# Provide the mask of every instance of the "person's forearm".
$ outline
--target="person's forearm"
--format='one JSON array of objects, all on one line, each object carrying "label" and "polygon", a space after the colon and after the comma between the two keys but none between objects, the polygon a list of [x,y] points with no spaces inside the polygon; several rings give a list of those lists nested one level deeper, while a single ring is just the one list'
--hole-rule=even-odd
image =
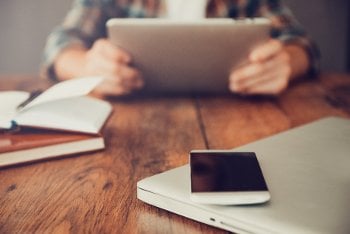
[{"label": "person's forearm", "polygon": [[302,75],[306,75],[310,67],[310,64],[309,57],[306,51],[301,47],[297,45],[286,45],[286,50],[290,57],[291,70],[291,74],[290,79],[292,80],[304,76]]},{"label": "person's forearm", "polygon": [[85,48],[79,47],[72,47],[64,50],[58,55],[55,61],[54,66],[55,73],[58,79],[61,80],[71,79],[75,77],[79,77],[85,75],[83,74],[85,63],[85,58],[87,50]]}]

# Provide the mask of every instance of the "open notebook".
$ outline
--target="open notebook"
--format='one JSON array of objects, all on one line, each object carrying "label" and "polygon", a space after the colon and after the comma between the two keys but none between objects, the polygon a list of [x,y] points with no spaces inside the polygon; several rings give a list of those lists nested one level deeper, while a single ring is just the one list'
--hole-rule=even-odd
[{"label": "open notebook", "polygon": [[267,204],[247,206],[220,206],[196,204],[190,200],[190,178],[188,165],[183,166],[139,181],[137,185],[137,197],[144,202],[206,224],[238,233],[350,233],[349,219],[350,215],[350,120],[335,118],[327,118],[304,126],[299,127],[235,149],[232,151],[252,151],[256,153],[271,194],[271,200]]},{"label": "open notebook", "polygon": [[104,148],[104,142],[101,134],[101,130],[112,110],[111,105],[105,101],[86,96],[98,84],[102,81],[102,77],[86,77],[67,81],[56,84],[32,100],[29,93],[20,91],[10,91],[0,92],[0,103],[2,103],[0,110],[0,166],[4,166],[64,155],[95,150]]}]

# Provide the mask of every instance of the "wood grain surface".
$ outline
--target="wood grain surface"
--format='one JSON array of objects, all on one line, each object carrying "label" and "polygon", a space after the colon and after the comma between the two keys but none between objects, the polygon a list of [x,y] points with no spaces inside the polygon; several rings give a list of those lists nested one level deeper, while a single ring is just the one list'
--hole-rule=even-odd
[{"label": "wood grain surface", "polygon": [[[136,198],[136,184],[139,179],[188,163],[188,152],[192,149],[230,149],[327,116],[341,116],[350,119],[350,75],[326,74],[315,80],[307,80],[292,84],[288,90],[278,97],[243,97],[234,95],[222,96],[135,97],[115,99],[110,99],[113,105],[114,111],[106,126],[104,133],[107,147],[103,152],[77,155],[60,159],[0,169],[0,233],[226,233],[226,232],[179,216],[143,203]],[[0,90],[17,89],[30,91],[48,87],[49,82],[25,76],[0,77]]]}]

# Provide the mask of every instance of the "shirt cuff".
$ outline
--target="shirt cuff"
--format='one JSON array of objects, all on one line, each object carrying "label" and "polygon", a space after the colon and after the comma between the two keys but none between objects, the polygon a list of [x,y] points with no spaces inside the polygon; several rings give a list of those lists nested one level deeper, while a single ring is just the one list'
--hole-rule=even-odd
[{"label": "shirt cuff", "polygon": [[70,35],[71,32],[65,31],[57,30],[48,38],[47,43],[45,48],[41,65],[40,73],[42,77],[51,79],[57,81],[57,76],[55,72],[54,65],[55,61],[60,53],[61,53],[66,49],[74,47],[87,48],[87,43],[84,39],[74,35]]},{"label": "shirt cuff", "polygon": [[317,77],[320,72],[320,57],[321,57],[319,49],[315,42],[310,39],[310,38],[298,36],[297,36],[284,35],[278,38],[281,41],[286,45],[288,45],[292,44],[297,45],[303,48],[307,54],[310,63],[308,71],[305,76],[312,77]]}]

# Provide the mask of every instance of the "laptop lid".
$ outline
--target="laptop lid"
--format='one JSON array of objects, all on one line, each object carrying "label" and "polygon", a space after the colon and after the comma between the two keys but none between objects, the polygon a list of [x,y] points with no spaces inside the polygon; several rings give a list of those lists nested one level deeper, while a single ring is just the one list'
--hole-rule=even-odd
[{"label": "laptop lid", "polygon": [[332,117],[320,120],[235,149],[234,151],[255,151],[271,193],[271,199],[270,203],[254,206],[220,206],[196,204],[190,200],[190,178],[188,165],[183,166],[139,181],[137,186],[138,198],[147,203],[207,224],[238,233],[350,233],[349,219],[350,215],[350,205],[349,201],[350,193],[350,120]]},{"label": "laptop lid", "polygon": [[269,39],[270,23],[267,19],[241,20],[236,21],[232,19],[206,19],[195,21],[174,21],[167,19],[118,19],[110,19],[107,24],[109,38],[113,44],[122,48],[131,54],[133,61],[133,65],[141,71],[145,80],[144,92],[171,93],[206,92],[228,92],[228,80],[230,72],[233,68],[244,62],[251,50]]}]

